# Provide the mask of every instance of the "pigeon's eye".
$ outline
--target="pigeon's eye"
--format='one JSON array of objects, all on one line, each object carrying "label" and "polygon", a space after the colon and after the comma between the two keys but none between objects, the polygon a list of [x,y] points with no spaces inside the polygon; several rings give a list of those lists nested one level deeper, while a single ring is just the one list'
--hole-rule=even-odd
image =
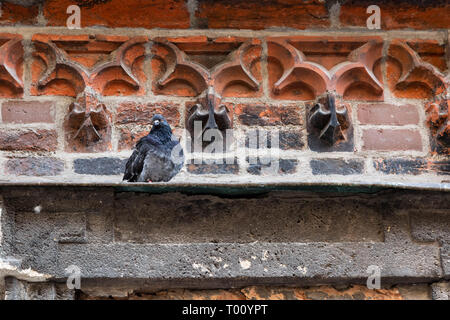
[{"label": "pigeon's eye", "polygon": [[155,120],[153,124],[156,126],[158,126],[160,122],[159,120]]}]

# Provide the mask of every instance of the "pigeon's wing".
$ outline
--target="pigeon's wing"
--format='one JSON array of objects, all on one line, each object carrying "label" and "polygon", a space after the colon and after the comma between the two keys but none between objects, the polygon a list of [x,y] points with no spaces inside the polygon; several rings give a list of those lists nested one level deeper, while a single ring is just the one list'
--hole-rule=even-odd
[{"label": "pigeon's wing", "polygon": [[147,136],[140,139],[136,145],[135,149],[126,164],[125,173],[123,179],[131,182],[136,182],[143,169],[144,163],[145,158],[148,152],[155,149],[159,142],[150,136]]},{"label": "pigeon's wing", "polygon": [[134,150],[132,154],[128,160],[126,164],[125,171],[124,175],[123,180],[126,180],[130,182],[134,182],[136,177],[136,176],[134,173],[134,167],[133,165],[138,157],[139,153],[138,150]]}]

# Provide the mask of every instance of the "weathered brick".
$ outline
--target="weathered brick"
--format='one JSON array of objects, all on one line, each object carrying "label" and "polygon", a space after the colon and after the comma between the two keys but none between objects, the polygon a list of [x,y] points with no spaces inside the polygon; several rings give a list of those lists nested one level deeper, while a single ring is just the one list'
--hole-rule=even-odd
[{"label": "weathered brick", "polygon": [[[139,127],[129,128],[125,127],[123,128],[118,128],[119,137],[119,141],[118,146],[119,151],[125,150],[129,150],[133,149],[138,141],[149,133],[149,129],[143,129]],[[180,140],[183,134],[183,129],[177,128],[172,130],[172,134]],[[187,149],[184,150],[187,152]]]},{"label": "weathered brick", "polygon": [[411,39],[411,41],[407,41],[408,46],[410,47],[420,56],[421,60],[437,67],[440,71],[445,72],[447,67],[446,58],[446,49],[445,44],[436,39],[426,38],[428,39]]},{"label": "weathered brick", "polygon": [[254,299],[259,300],[264,299],[273,300],[271,299],[294,300],[401,300],[403,299],[397,288],[373,290],[369,289],[365,286],[357,285],[353,285],[343,289],[337,289],[331,286],[321,286],[305,288],[270,287],[255,286],[243,288],[241,292],[245,295],[246,299]]},{"label": "weathered brick", "polygon": [[235,112],[238,116],[239,121],[244,125],[253,126],[253,125],[264,126],[287,125],[302,125],[302,118],[299,111],[299,108],[294,106],[269,106],[252,104],[246,105],[238,104],[235,108]]},{"label": "weathered brick", "polygon": [[117,110],[116,123],[119,124],[127,124],[134,123],[132,124],[150,125],[153,115],[158,114],[158,113],[163,115],[171,126],[178,126],[180,118],[180,105],[175,103],[168,102],[154,103],[143,104],[132,102],[127,102],[120,105]]},{"label": "weathered brick", "polygon": [[364,162],[360,160],[355,160],[333,159],[314,159],[309,162],[311,167],[313,175],[328,175],[330,174],[347,175],[359,174],[363,173],[364,167]]},{"label": "weathered brick", "polygon": [[245,141],[245,147],[253,149],[270,149],[272,145],[272,138],[275,134],[275,132],[273,131],[256,129],[254,130],[250,130],[246,132]]},{"label": "weathered brick", "polygon": [[300,131],[282,130],[277,132],[264,130],[255,129],[257,130],[251,130],[247,132],[245,140],[245,146],[249,148],[263,149],[265,148],[269,149],[273,146],[272,139],[276,139],[278,136],[278,145],[281,150],[288,150],[293,149],[300,150],[304,148],[304,143],[302,138],[302,134]]},{"label": "weathered brick", "polygon": [[118,130],[119,134],[119,140],[118,147],[119,151],[132,149],[138,141],[141,138],[148,134],[149,130],[145,130],[139,129],[134,130],[127,128],[121,128]]},{"label": "weathered brick", "polygon": [[375,159],[373,163],[375,169],[386,174],[409,174],[416,175],[426,173],[436,173],[442,175],[450,175],[450,161],[437,161],[425,159]]},{"label": "weathered brick", "polygon": [[24,101],[9,101],[2,104],[2,118],[3,122],[10,123],[33,123],[37,122],[50,123],[55,122],[52,114],[53,102]]},{"label": "weathered brick", "polygon": [[[82,293],[80,299],[84,300],[111,299],[124,300],[122,299],[135,300],[157,300],[161,299],[168,300],[397,300],[430,299],[429,290],[427,285],[423,285],[416,289],[411,285],[404,285],[400,288],[394,287],[387,289],[381,289],[373,290],[361,285],[350,285],[344,289],[331,286],[313,286],[305,288],[297,287],[275,286],[254,286],[232,289],[203,289],[199,290],[179,289],[165,290],[150,294],[131,294],[126,298],[98,297]],[[441,285],[441,289],[445,294],[435,295],[440,297],[448,295],[448,283],[446,287]]]},{"label": "weathered brick", "polygon": [[375,169],[382,172],[386,174],[411,174],[416,175],[421,173],[424,168],[425,162],[423,159],[376,159],[373,163]]},{"label": "weathered brick", "polygon": [[389,104],[364,104],[358,106],[357,113],[358,119],[361,124],[384,125],[398,125],[419,124],[419,116],[417,108],[413,105],[409,105],[397,106]]},{"label": "weathered brick", "polygon": [[75,173],[81,174],[98,175],[118,175],[123,174],[125,170],[125,166],[127,159],[112,158],[106,157],[99,157],[101,158],[87,159],[74,159],[74,169]]},{"label": "weathered brick", "polygon": [[280,173],[285,174],[287,174],[294,173],[296,169],[298,162],[297,160],[293,159],[280,159],[279,163]]},{"label": "weathered brick", "polygon": [[191,160],[187,167],[188,172],[195,174],[237,174],[239,171],[239,166],[236,159],[226,159],[218,160],[222,163],[216,163],[216,159],[204,159],[201,163],[197,163],[193,160]]},{"label": "weathered brick", "polygon": [[0,25],[11,25],[15,24],[26,25],[30,25],[36,23],[36,19],[38,15],[38,6],[35,0],[33,4],[33,2],[29,5],[17,3],[18,4],[14,3],[2,1],[0,4],[1,15],[0,16]]},{"label": "weathered brick", "polygon": [[446,29],[450,28],[450,22],[448,18],[450,11],[450,5],[447,0],[427,1],[416,1],[402,0],[393,2],[385,0],[374,2],[370,0],[351,0],[341,4],[339,20],[342,27],[351,27],[358,26],[366,28],[367,24],[366,21],[370,14],[366,13],[367,7],[373,4],[379,5],[381,11],[381,28],[385,30],[388,29],[428,29],[441,28]]},{"label": "weathered brick", "polygon": [[280,131],[279,134],[279,143],[280,149],[285,150],[295,149],[299,150],[303,148],[305,146],[304,145],[301,132],[291,131]]},{"label": "weathered brick", "polygon": [[64,169],[64,163],[62,160],[50,157],[29,157],[25,158],[19,158],[9,159],[6,163],[6,169],[7,173],[14,175],[21,176],[53,176],[61,174]]},{"label": "weathered brick", "polygon": [[440,100],[442,101],[426,103],[425,108],[427,115],[426,122],[430,129],[430,142],[431,152],[444,155],[449,155],[450,153],[450,101],[446,100]]},{"label": "weathered brick", "polygon": [[130,0],[125,3],[120,0],[96,1],[48,0],[44,3],[43,14],[47,21],[47,26],[66,26],[66,22],[69,15],[65,13],[68,5],[78,4],[81,9],[81,27],[93,26],[143,28],[189,28],[190,24],[188,8],[185,0]]},{"label": "weathered brick", "polygon": [[55,151],[57,146],[57,134],[55,130],[35,129],[13,130],[6,130],[4,129],[0,131],[0,150],[9,151],[23,150],[24,151]]},{"label": "weathered brick", "polygon": [[296,0],[249,0],[244,2],[236,0],[221,1],[199,0],[196,15],[197,25],[202,28],[222,28],[245,29],[263,29],[273,27],[287,27],[301,29],[309,29],[326,27],[330,25],[325,2],[317,0],[300,1]]},{"label": "weathered brick", "polygon": [[272,167],[277,172],[270,172],[273,174],[291,174],[295,172],[298,162],[297,160],[293,159],[284,159],[274,160],[270,162],[269,159],[265,159],[261,160],[261,158],[251,158],[247,157],[247,162],[249,162],[249,165],[247,169],[247,172],[253,175],[260,175],[263,168],[268,168]]},{"label": "weathered brick", "polygon": [[409,130],[403,129],[399,130],[387,129],[367,129],[362,131],[364,132],[362,137],[364,145],[363,144],[363,150],[393,151],[407,150],[411,150],[422,151],[422,142],[420,133],[416,130]]}]

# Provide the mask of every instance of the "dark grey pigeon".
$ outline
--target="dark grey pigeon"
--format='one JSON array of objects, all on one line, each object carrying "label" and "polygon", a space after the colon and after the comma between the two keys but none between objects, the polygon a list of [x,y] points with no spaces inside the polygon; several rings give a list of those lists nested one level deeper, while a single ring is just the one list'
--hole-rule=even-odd
[{"label": "dark grey pigeon", "polygon": [[153,116],[152,121],[152,128],[149,134],[138,141],[132,154],[126,164],[125,173],[123,179],[129,182],[158,182],[162,181],[166,182],[172,179],[182,168],[184,161],[184,154],[181,146],[177,138],[173,135],[170,126],[162,115],[158,114]]}]

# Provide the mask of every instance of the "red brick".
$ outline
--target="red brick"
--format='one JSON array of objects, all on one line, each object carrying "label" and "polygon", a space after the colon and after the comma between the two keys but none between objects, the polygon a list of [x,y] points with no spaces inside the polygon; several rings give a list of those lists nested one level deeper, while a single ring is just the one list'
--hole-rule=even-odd
[{"label": "red brick", "polygon": [[313,0],[302,1],[296,0],[249,0],[245,1],[235,0],[222,1],[198,0],[198,11],[196,12],[197,22],[201,28],[222,28],[245,29],[263,29],[273,27],[287,27],[299,29],[308,29],[328,27],[330,24],[325,1]]},{"label": "red brick", "polygon": [[429,65],[420,60],[416,62],[418,64],[412,67],[411,60],[416,53],[412,52],[405,42],[399,39],[393,39],[388,50],[388,56],[386,60],[386,72],[387,84],[393,96],[400,98],[417,99],[430,99],[445,92],[446,88],[444,78],[430,69]]},{"label": "red brick", "polygon": [[418,111],[416,107],[412,105],[406,105],[398,106],[387,104],[366,104],[362,105],[359,105],[357,113],[359,122],[362,124],[385,125],[397,125],[418,124],[419,120],[419,116]]},{"label": "red brick", "polygon": [[120,105],[117,110],[116,123],[119,124],[133,124],[150,125],[151,118],[156,114],[162,114],[166,119],[171,126],[178,126],[180,118],[179,104],[169,102],[151,103],[144,104],[132,102],[125,102]]},{"label": "red brick", "polygon": [[419,1],[400,0],[395,2],[385,0],[376,2],[364,0],[356,0],[351,1],[347,1],[341,6],[339,19],[342,27],[358,26],[366,28],[367,24],[366,21],[370,14],[366,13],[367,7],[372,4],[379,5],[381,12],[381,29],[402,29],[404,28],[421,30],[438,28],[446,29],[450,28],[450,19],[447,18],[450,14],[450,4],[445,0],[419,2]]},{"label": "red brick", "polygon": [[0,150],[7,151],[55,151],[57,146],[57,134],[55,130],[34,129],[20,130],[6,130],[4,129],[0,131]]},{"label": "red brick", "polygon": [[118,145],[119,151],[125,150],[129,150],[133,148],[139,139],[143,137],[148,134],[149,130],[132,130],[128,128],[120,128],[119,131],[119,141]]},{"label": "red brick", "polygon": [[235,112],[238,116],[239,121],[244,125],[272,126],[277,125],[302,125],[302,118],[299,111],[301,111],[295,106],[270,106],[253,104],[249,105],[238,104],[235,108]]},{"label": "red brick", "polygon": [[38,13],[38,5],[24,6],[7,2],[2,1],[0,4],[1,13],[0,18],[0,25],[10,25],[17,24],[26,25],[35,24]]},{"label": "red brick", "polygon": [[[76,1],[76,3],[72,0],[46,0],[44,6],[43,13],[48,22],[47,25],[52,26],[66,26],[66,22],[69,15],[65,12],[68,6],[78,3],[81,9],[81,27],[93,26],[143,28],[179,28],[184,29],[190,27],[189,13],[186,4],[186,0],[128,0],[125,2],[122,0],[96,1]],[[94,3],[92,6],[87,3]]]},{"label": "red brick", "polygon": [[418,53],[421,59],[425,62],[427,62],[433,65],[439,69],[444,73],[447,68],[446,55],[445,44],[437,40],[431,39],[415,39],[411,41],[407,41],[408,46],[410,46],[414,51]]},{"label": "red brick", "polygon": [[33,123],[38,122],[49,123],[53,123],[54,119],[52,114],[53,102],[24,101],[9,101],[2,104],[2,118],[3,122],[10,123]]},{"label": "red brick", "polygon": [[393,151],[408,150],[413,150],[422,151],[422,140],[419,131],[415,130],[409,130],[403,129],[399,130],[387,129],[367,129],[363,131],[363,150]]},{"label": "red brick", "polygon": [[413,285],[411,290],[401,290],[395,287],[387,289],[380,289],[374,290],[362,285],[350,285],[345,289],[329,286],[297,287],[265,286],[253,286],[236,289],[221,289],[205,290],[175,289],[157,292],[150,294],[131,294],[125,298],[88,296],[90,295],[82,293],[80,297],[81,300],[115,299],[116,300],[222,300],[394,300],[429,299],[427,295],[420,295],[421,291],[416,289],[415,291]]}]

